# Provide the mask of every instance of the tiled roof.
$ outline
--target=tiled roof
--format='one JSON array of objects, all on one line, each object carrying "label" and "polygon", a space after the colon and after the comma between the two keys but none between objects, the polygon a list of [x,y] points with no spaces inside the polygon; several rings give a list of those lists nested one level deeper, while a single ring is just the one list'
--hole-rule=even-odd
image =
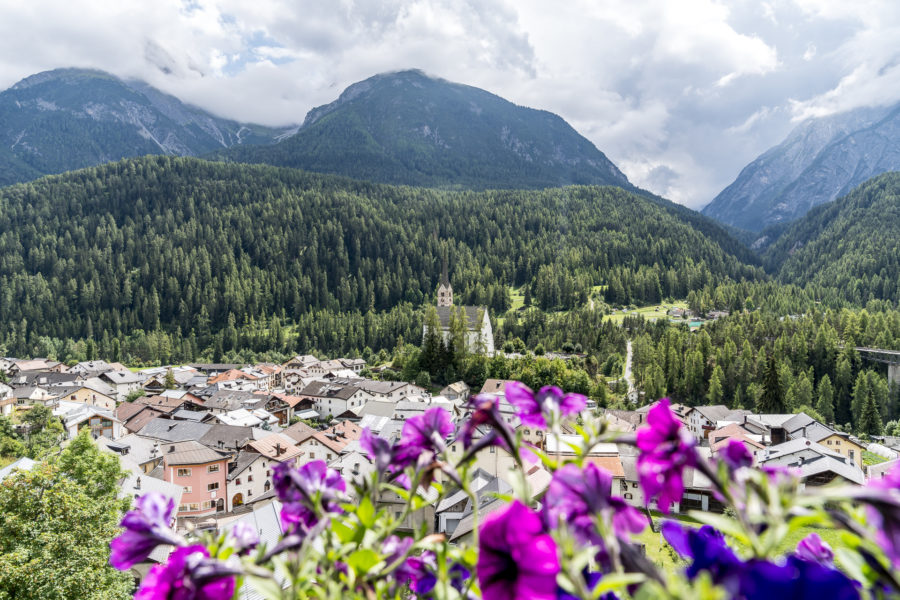
[{"label": "tiled roof", "polygon": [[283,434],[274,433],[262,439],[249,442],[248,446],[268,458],[281,462],[285,462],[299,456],[303,453],[295,444],[294,440]]},{"label": "tiled roof", "polygon": [[164,453],[164,464],[168,466],[177,465],[185,465],[202,464],[224,460],[228,457],[196,442],[186,442],[175,445],[175,452]]}]

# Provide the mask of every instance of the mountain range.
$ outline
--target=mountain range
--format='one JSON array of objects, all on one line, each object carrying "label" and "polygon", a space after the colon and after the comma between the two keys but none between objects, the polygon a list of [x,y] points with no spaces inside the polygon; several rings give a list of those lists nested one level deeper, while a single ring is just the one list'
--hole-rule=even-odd
[{"label": "mountain range", "polygon": [[217,149],[246,144],[269,144],[287,131],[222,119],[161,92],[141,81],[121,79],[104,72],[84,69],[57,69],[28,77],[0,94],[0,185],[29,180],[42,176],[147,154],[202,155]]},{"label": "mountain range", "polygon": [[484,90],[428,76],[417,69],[377,75],[348,87],[334,102],[310,110],[297,133],[270,147],[235,147],[219,152],[218,157],[237,162],[262,163],[336,174],[385,183],[435,187],[490,188],[541,188],[577,184],[607,184],[632,189],[625,175],[599,150],[557,114],[519,106]]},{"label": "mountain range", "polygon": [[846,194],[865,181],[877,175],[900,168],[900,104],[887,107],[862,108],[830,116],[810,119],[796,127],[783,142],[762,154],[743,169],[735,181],[720,193],[701,212],[723,223],[757,233],[770,226],[788,223],[806,214],[811,208],[834,200]]}]

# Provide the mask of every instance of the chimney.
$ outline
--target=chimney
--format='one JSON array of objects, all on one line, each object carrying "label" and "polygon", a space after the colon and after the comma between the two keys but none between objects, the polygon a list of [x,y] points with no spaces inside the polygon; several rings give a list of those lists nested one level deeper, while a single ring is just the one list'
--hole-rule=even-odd
[{"label": "chimney", "polygon": [[282,454],[287,450],[283,448],[280,443],[276,443],[275,447],[276,455],[276,456],[280,456]]},{"label": "chimney", "polygon": [[135,489],[140,490],[141,488],[141,477],[136,478]]},{"label": "chimney", "polygon": [[169,451],[169,453],[173,453],[175,450],[175,446],[173,445],[171,445]]}]

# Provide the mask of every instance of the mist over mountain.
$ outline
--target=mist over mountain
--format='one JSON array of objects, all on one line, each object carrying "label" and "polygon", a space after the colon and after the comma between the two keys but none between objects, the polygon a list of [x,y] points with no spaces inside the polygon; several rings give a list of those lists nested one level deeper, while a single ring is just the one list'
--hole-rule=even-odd
[{"label": "mist over mountain", "polygon": [[297,133],[270,147],[238,147],[217,153],[217,157],[236,162],[262,163],[344,175],[359,179],[396,184],[484,189],[491,188],[540,188],[574,184],[606,184],[632,188],[624,174],[598,149],[560,117],[550,112],[518,106],[486,91],[428,76],[417,69],[376,75],[348,87],[335,102],[310,110]]},{"label": "mist over mountain", "polygon": [[0,185],[29,180],[42,176],[147,154],[200,155],[217,149],[246,144],[269,144],[283,131],[256,125],[243,124],[214,116],[162,92],[141,81],[120,79],[102,71],[78,69],[58,69],[30,76],[0,94]]},{"label": "mist over mountain", "polygon": [[900,169],[900,104],[889,107],[862,108],[836,115],[808,120],[793,130],[783,142],[764,153],[743,169],[737,179],[717,196],[702,212],[726,224],[752,231],[760,231],[769,226],[798,219],[815,206],[835,200],[870,178],[888,171]]}]

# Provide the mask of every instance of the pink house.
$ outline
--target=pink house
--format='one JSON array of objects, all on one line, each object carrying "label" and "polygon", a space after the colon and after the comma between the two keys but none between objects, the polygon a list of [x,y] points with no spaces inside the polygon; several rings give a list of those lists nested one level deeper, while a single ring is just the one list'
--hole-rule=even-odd
[{"label": "pink house", "polygon": [[188,517],[205,516],[225,510],[226,482],[228,457],[197,442],[189,441],[167,445],[163,461],[165,481],[182,486],[183,492],[178,512],[180,517]]}]

